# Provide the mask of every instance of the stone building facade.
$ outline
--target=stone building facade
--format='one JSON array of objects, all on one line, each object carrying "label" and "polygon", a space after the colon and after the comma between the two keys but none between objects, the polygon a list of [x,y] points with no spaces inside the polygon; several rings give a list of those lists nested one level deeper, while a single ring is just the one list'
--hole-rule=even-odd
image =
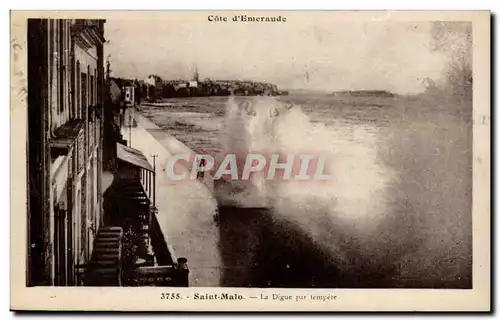
[{"label": "stone building facade", "polygon": [[102,221],[102,194],[101,190],[103,135],[103,100],[104,70],[103,66],[104,20],[58,19],[28,19],[28,140],[27,144],[28,160],[28,243],[27,286],[44,285],[83,285],[79,267],[89,261],[92,252],[93,240]]}]

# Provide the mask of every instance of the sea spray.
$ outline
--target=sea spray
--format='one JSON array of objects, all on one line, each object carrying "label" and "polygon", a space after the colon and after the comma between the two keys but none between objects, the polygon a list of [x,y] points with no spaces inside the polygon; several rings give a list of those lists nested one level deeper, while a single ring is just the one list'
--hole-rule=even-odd
[{"label": "sea spray", "polygon": [[[320,123],[313,123],[298,105],[286,104],[273,97],[256,97],[239,101],[231,97],[227,103],[225,142],[226,152],[272,154],[287,155],[291,153],[298,155],[305,154],[326,157],[326,171],[332,175],[332,180],[320,181],[312,179],[303,181],[266,180],[261,176],[253,176],[250,182],[234,182],[232,186],[238,186],[238,193],[224,196],[235,204],[245,207],[271,206],[276,215],[299,224],[318,243],[333,252],[338,259],[337,265],[348,267],[356,262],[361,253],[352,253],[352,242],[374,232],[379,221],[383,220],[386,212],[385,205],[375,201],[383,197],[386,182],[389,178],[387,169],[376,163],[376,150],[372,135],[367,135],[362,128],[346,133],[341,133]],[[363,144],[353,142],[352,136],[365,135]],[[354,153],[359,159],[353,164],[346,155]],[[351,243],[349,250],[340,249],[346,244],[346,240]],[[344,257],[338,253],[347,253]],[[232,188],[228,187],[226,193]]]},{"label": "sea spray", "polygon": [[[359,285],[377,287],[382,286],[407,287],[470,286],[472,261],[471,202],[471,130],[462,121],[432,109],[436,105],[426,105],[420,100],[401,98],[396,101],[391,99],[383,108],[369,108],[364,100],[356,98],[341,102],[335,97],[298,95],[278,98],[273,118],[267,123],[272,129],[272,140],[268,131],[257,141],[275,146],[276,150],[309,152],[313,150],[327,151],[333,179],[327,189],[324,182],[293,182],[267,181],[266,196],[275,208],[274,215],[295,223],[321,247],[329,251],[339,267],[358,275]],[[222,150],[231,150],[230,145],[249,150],[253,139],[260,127],[254,116],[257,107],[274,99],[254,99],[245,97],[226,98],[211,97],[200,101],[196,110],[210,111],[216,116],[209,119],[214,123],[197,136],[205,135],[199,142],[193,139],[191,129],[184,134],[190,136],[188,143],[203,145],[203,149],[196,152],[214,154]],[[240,190],[234,198],[226,194],[226,199],[241,206],[256,204],[245,197],[245,190]],[[243,217],[240,230],[229,224],[226,229],[239,233],[252,228]],[[177,115],[183,115],[183,121],[190,123],[195,116],[183,114],[182,109],[171,113],[170,119]],[[274,238],[272,242],[293,234],[285,231]],[[233,239],[229,238],[228,248],[234,249]],[[286,100],[295,104],[284,104],[279,101]],[[211,151],[205,150],[206,146],[215,146]],[[212,128],[217,128],[218,141]],[[238,257],[245,251],[236,251]],[[271,252],[277,247],[269,246]]]}]

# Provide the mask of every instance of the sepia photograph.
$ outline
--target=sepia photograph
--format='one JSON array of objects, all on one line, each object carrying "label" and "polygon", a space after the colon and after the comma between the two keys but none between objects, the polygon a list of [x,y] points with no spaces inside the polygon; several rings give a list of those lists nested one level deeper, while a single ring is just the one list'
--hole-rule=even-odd
[{"label": "sepia photograph", "polygon": [[[332,12],[269,11],[35,12],[11,11],[11,106],[12,186],[11,232],[12,302],[21,309],[61,307],[75,299],[84,310],[116,300],[106,293],[125,290],[130,300],[147,288],[156,307],[109,303],[108,310],[150,309],[183,310],[230,309],[233,303],[251,311],[264,303],[282,310],[286,303],[309,310],[357,309],[353,290],[364,291],[367,309],[379,309],[369,300],[390,290],[394,298],[420,293],[438,309],[443,301],[432,299],[432,293],[463,295],[470,305],[489,309],[490,171],[489,12]],[[21,292],[44,297],[38,304],[23,300]],[[447,309],[466,307],[450,302]]]}]

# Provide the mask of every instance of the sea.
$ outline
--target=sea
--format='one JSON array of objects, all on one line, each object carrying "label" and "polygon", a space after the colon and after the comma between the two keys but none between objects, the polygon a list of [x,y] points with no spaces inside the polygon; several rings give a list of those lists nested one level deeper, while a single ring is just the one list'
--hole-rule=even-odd
[{"label": "sea", "polygon": [[[234,151],[245,152],[260,151],[286,153],[312,153],[328,157],[328,171],[334,177],[328,182],[308,182],[294,183],[270,182],[262,188],[272,204],[272,215],[286,225],[275,223],[266,240],[269,248],[285,242],[285,247],[299,247],[301,258],[281,257],[275,252],[289,253],[280,249],[256,261],[255,266],[265,261],[278,262],[258,271],[252,282],[264,286],[309,286],[399,288],[472,288],[472,120],[463,116],[464,104],[422,95],[386,97],[357,97],[320,94],[292,94],[279,97],[209,97],[166,99],[160,105],[139,107],[142,113],[164,131],[174,136],[197,153],[221,154]],[[309,257],[304,247],[314,247]],[[301,239],[307,240],[298,245],[293,243]],[[233,280],[224,285],[235,286]],[[283,263],[283,269],[273,266]],[[243,204],[251,209],[254,204]],[[322,273],[309,273],[316,269]]]}]

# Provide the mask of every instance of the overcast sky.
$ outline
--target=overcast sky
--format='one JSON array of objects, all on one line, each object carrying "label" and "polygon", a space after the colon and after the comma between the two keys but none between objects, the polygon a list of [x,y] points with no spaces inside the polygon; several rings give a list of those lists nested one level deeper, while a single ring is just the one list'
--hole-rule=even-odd
[{"label": "overcast sky", "polygon": [[[121,20],[107,18],[105,36],[110,42],[106,46],[106,54],[110,54],[111,67],[114,76],[143,79],[153,72],[165,79],[187,79],[193,76],[194,65],[198,67],[200,78],[225,79],[243,79],[272,82],[283,88],[298,88],[328,90],[382,89],[400,93],[418,92],[422,90],[421,79],[428,77],[438,79],[447,65],[445,55],[431,50],[431,23],[333,20],[327,18],[298,20],[291,16],[286,23],[209,23],[206,13],[187,20],[185,16],[149,17]],[[228,19],[232,19],[232,14],[225,12]]]}]

